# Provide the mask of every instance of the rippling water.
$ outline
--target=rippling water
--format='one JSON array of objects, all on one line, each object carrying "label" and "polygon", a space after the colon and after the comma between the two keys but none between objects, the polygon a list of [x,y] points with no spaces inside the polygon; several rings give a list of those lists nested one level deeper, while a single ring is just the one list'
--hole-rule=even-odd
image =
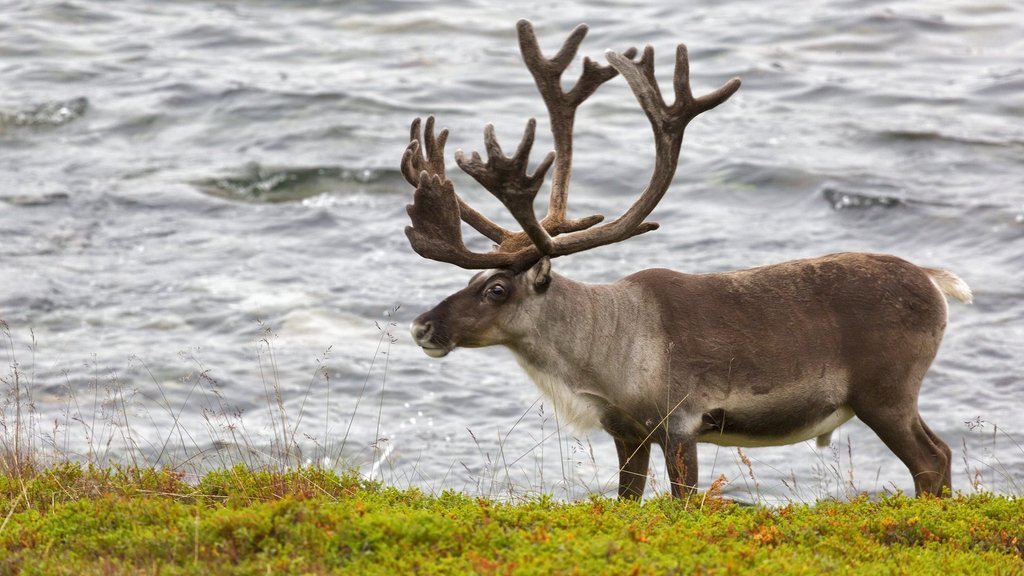
[{"label": "rippling water", "polygon": [[[285,427],[308,459],[339,458],[391,483],[494,493],[545,491],[568,497],[615,488],[615,455],[607,436],[562,430],[532,384],[503,350],[464,350],[436,362],[414,348],[405,329],[410,319],[465,283],[469,273],[415,256],[402,233],[411,192],[397,170],[412,118],[432,113],[452,132],[449,148],[480,149],[482,125],[492,121],[509,144],[531,115],[546,123],[544,108],[518,55],[514,23],[530,17],[546,50],[554,50],[577,22],[592,26],[581,52],[599,59],[605,49],[654,44],[662,83],[670,82],[673,47],[689,44],[695,91],[705,91],[736,75],[745,81],[739,94],[689,127],[675,184],[654,214],[662,229],[622,244],[555,261],[558,271],[586,281],[609,281],[645,267],[664,266],[691,272],[726,270],[842,250],[880,251],[956,271],[976,290],[975,306],[952,305],[946,341],[922,389],[924,419],[955,449],[954,486],[1022,493],[1024,312],[1024,6],[1009,0],[866,2],[831,0],[795,9],[790,2],[644,2],[561,3],[291,2],[196,2],[167,3],[78,1],[7,2],[0,32],[0,317],[10,327],[5,352],[29,384],[38,445],[88,457],[143,458],[150,463],[216,465],[236,458],[272,459]],[[913,489],[907,471],[868,429],[854,421],[838,430],[832,451],[808,444],[748,451],[754,475],[733,450],[701,447],[701,484],[726,474],[728,492],[739,497],[811,499],[859,490]],[[646,121],[620,78],[604,88],[579,111],[572,213],[621,213],[645,182],[654,158]],[[500,206],[460,174],[455,183],[472,204],[510,226]],[[655,489],[666,488],[661,467]]]}]

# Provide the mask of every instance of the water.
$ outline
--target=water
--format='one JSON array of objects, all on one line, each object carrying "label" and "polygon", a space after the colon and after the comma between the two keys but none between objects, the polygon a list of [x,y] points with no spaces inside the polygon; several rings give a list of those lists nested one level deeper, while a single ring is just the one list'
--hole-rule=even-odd
[{"label": "water", "polygon": [[[921,409],[927,423],[955,449],[954,486],[1020,494],[1024,464],[1019,408],[1024,402],[1024,96],[1024,7],[1009,0],[858,2],[831,0],[808,7],[786,2],[654,2],[550,3],[300,2],[6,2],[0,9],[0,317],[9,327],[6,355],[28,381],[37,446],[87,458],[132,459],[196,469],[244,457],[269,462],[279,455],[282,426],[302,449],[300,460],[355,463],[367,474],[391,483],[498,495],[544,491],[567,498],[615,489],[615,453],[607,436],[558,430],[555,416],[505,350],[463,350],[437,362],[410,344],[407,322],[465,283],[470,273],[415,256],[402,233],[412,192],[397,170],[412,118],[434,113],[451,131],[448,160],[456,148],[480,151],[482,126],[492,121],[509,150],[530,115],[546,126],[545,111],[519,56],[513,26],[521,16],[534,21],[543,48],[550,53],[579,21],[592,26],[581,52],[599,59],[605,49],[654,44],[661,84],[670,83],[673,46],[689,43],[695,92],[706,91],[737,75],[745,82],[733,99],[689,126],[676,182],[653,216],[662,229],[622,244],[556,260],[555,269],[582,281],[604,282],[655,265],[693,272],[727,270],[843,250],[881,251],[958,272],[976,291],[974,306],[952,305],[946,340],[922,390]],[[808,444],[746,451],[754,475],[734,450],[701,447],[701,485],[726,474],[726,492],[740,498],[801,499],[846,495],[848,484],[871,492],[913,488],[907,471],[870,431],[855,421],[838,429],[832,451]],[[620,214],[644,185],[654,158],[646,121],[620,78],[603,87],[579,112],[571,214]],[[496,202],[460,173],[455,183],[469,202],[508,227],[513,223]],[[663,468],[657,464],[655,490],[665,490]],[[9,394],[3,412],[9,426],[14,407]],[[552,146],[542,133],[534,157]]]}]

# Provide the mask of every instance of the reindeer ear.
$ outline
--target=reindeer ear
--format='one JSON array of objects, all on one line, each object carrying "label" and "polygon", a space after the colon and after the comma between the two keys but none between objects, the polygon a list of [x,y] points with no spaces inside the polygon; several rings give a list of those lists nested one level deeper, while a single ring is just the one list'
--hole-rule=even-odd
[{"label": "reindeer ear", "polygon": [[526,272],[527,276],[528,285],[532,287],[536,293],[542,293],[546,291],[550,284],[551,278],[551,267],[550,258],[545,256]]}]

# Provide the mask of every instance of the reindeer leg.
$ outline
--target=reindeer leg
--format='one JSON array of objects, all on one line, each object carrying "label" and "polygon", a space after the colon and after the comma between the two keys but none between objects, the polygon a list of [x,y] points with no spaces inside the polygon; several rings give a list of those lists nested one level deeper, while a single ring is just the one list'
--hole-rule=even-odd
[{"label": "reindeer leg", "polygon": [[614,441],[618,455],[619,467],[619,480],[618,493],[619,497],[639,500],[643,495],[646,483],[650,456],[650,444],[648,440],[636,441],[627,440],[615,437]]},{"label": "reindeer leg", "polygon": [[951,490],[951,463],[952,453],[948,446],[924,424],[916,410],[910,413],[890,410],[856,411],[857,416],[875,432],[887,446],[908,468],[913,477],[916,495],[929,494],[941,496],[945,488]]},{"label": "reindeer leg", "polygon": [[675,434],[668,433],[663,443],[663,447],[672,495],[677,498],[694,493],[697,489],[698,473],[698,464],[696,444],[691,438]]},{"label": "reindeer leg", "polygon": [[948,445],[926,425],[924,421],[919,417],[920,424],[935,446],[942,452],[945,457],[945,468],[943,471],[943,476],[940,489],[947,489],[952,496],[951,465],[953,457],[952,452]]}]

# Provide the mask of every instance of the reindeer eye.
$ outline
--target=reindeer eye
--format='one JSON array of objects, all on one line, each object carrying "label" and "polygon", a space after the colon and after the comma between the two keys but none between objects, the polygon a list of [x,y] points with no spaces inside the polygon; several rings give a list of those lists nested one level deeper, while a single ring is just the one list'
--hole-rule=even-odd
[{"label": "reindeer eye", "polygon": [[486,295],[490,300],[495,301],[503,301],[507,296],[507,291],[503,285],[499,284],[495,284],[486,289]]}]

